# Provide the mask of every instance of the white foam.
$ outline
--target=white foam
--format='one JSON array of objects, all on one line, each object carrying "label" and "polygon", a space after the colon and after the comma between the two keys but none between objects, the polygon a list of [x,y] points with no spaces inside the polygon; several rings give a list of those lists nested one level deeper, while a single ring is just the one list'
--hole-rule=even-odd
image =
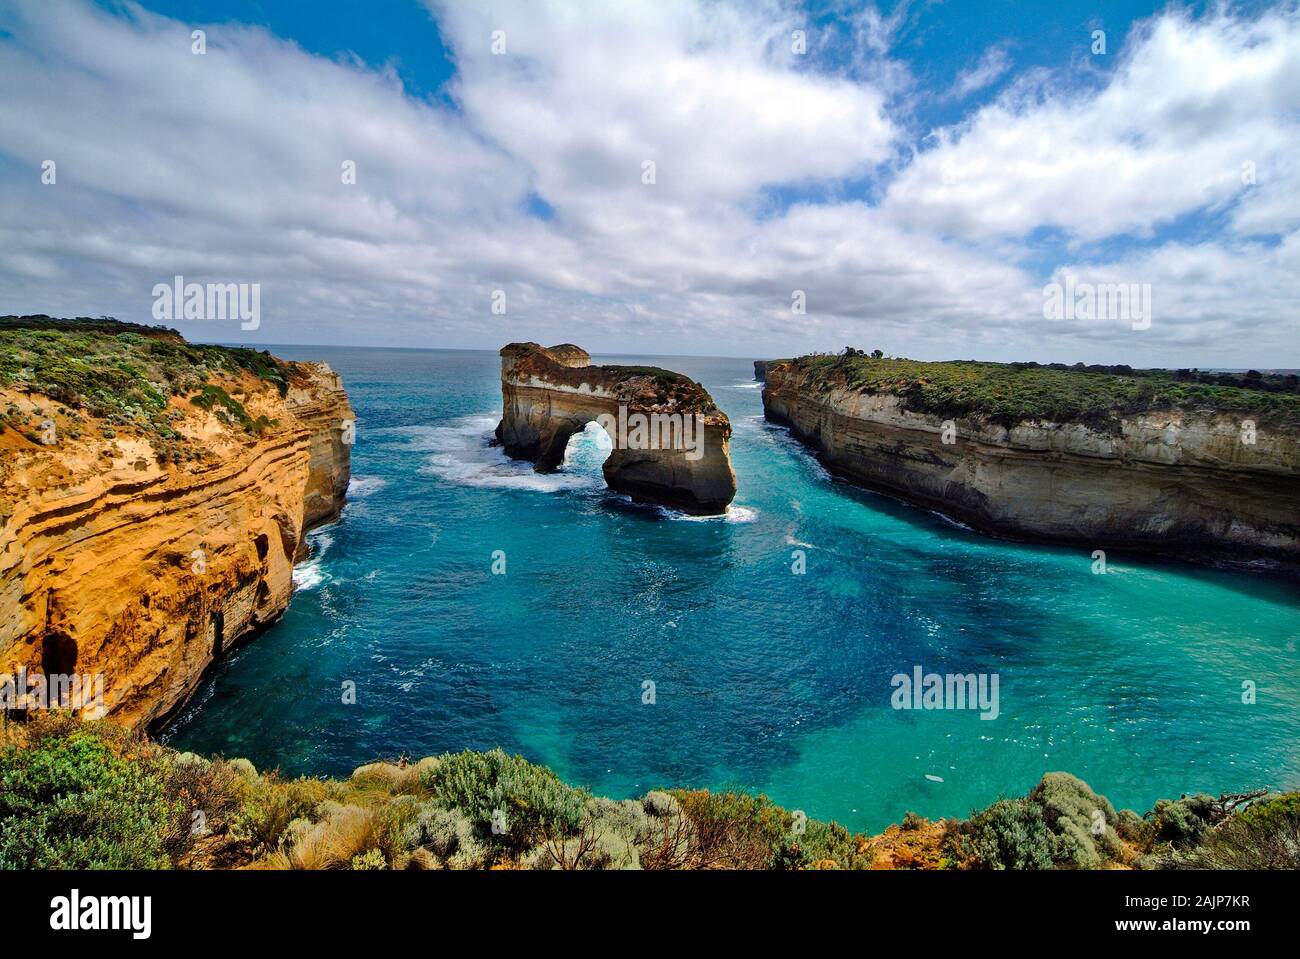
[{"label": "white foam", "polygon": [[[972,527],[938,510],[927,510],[933,515],[937,517],[947,524],[964,531],[973,532]],[[900,501],[906,502],[904,499]]]},{"label": "white foam", "polygon": [[295,591],[309,591],[322,584],[326,579],[325,574],[319,563],[313,560],[309,560],[294,567],[292,577]]},{"label": "white foam", "polygon": [[307,534],[311,550],[309,558],[292,569],[292,580],[296,591],[307,591],[315,588],[328,580],[328,576],[323,567],[325,555],[333,544],[333,538],[324,530]]},{"label": "white foam", "polygon": [[758,516],[758,512],[756,508],[731,504],[723,514],[703,516],[688,514],[662,507],[657,507],[668,519],[695,522],[706,522],[747,523],[754,522]]},{"label": "white foam", "polygon": [[502,448],[489,445],[499,417],[489,414],[479,414],[454,420],[443,426],[408,427],[393,431],[407,435],[406,449],[431,453],[421,471],[458,485],[494,489],[510,489],[549,493],[571,490],[602,490],[604,485],[598,473],[561,471],[549,474],[535,473],[530,462],[509,459]]},{"label": "white foam", "polygon": [[383,488],[387,485],[387,481],[381,477],[369,476],[353,476],[350,481],[347,492],[348,498],[364,498]]}]

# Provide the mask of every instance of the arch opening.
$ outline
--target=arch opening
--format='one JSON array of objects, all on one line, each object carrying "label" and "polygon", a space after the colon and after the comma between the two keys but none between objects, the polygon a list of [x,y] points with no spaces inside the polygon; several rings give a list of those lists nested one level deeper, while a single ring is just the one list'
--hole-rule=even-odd
[{"label": "arch opening", "polygon": [[587,422],[583,428],[570,433],[565,443],[559,468],[565,472],[599,477],[603,475],[603,465],[613,451],[613,441],[606,431],[595,419]]}]

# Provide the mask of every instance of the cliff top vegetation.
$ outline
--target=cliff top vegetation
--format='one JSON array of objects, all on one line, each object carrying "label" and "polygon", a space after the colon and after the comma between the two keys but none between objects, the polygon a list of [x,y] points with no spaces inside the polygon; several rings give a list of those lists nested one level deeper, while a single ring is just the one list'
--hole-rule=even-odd
[{"label": "cliff top vegetation", "polygon": [[1029,420],[1082,423],[1112,429],[1121,417],[1149,411],[1175,410],[1187,413],[1236,415],[1274,423],[1300,426],[1300,378],[1293,374],[1203,372],[1198,370],[1135,369],[1124,365],[1112,366],[988,362],[970,360],[931,362],[886,357],[851,349],[837,355],[820,354],[769,362],[768,371],[781,366],[819,391],[843,386],[861,392],[877,392],[900,396],[908,410],[950,417],[980,416],[1007,426]]},{"label": "cliff top vegetation", "polygon": [[500,751],[451,753],[414,762],[378,762],[359,767],[348,779],[285,778],[240,759],[211,759],[167,749],[107,722],[83,723],[64,714],[39,714],[24,722],[0,726],[0,868],[523,869],[891,869],[1295,868],[1300,865],[1300,794],[1196,795],[1161,801],[1145,816],[1120,810],[1072,775],[1049,772],[1026,797],[1001,799],[966,819],[930,821],[911,813],[876,837],[787,811],[761,795],[676,789],[650,791],[638,799],[608,800],[563,782],[551,770]]},{"label": "cliff top vegetation", "polygon": [[[98,421],[106,433],[132,428],[148,436],[161,454],[199,455],[186,449],[182,437],[173,427],[176,412],[169,407],[172,397],[188,399],[200,409],[213,410],[250,433],[260,433],[270,422],[264,417],[251,417],[217,380],[231,380],[250,374],[286,395],[294,367],[258,350],[187,343],[175,330],[116,321],[110,318],[63,319],[42,316],[0,316],[0,388],[49,397],[69,421],[59,435],[74,434],[88,417]],[[0,409],[0,434],[9,428],[37,442],[40,416],[54,413],[45,409],[39,415],[12,405]]]},{"label": "cliff top vegetation", "polygon": [[552,383],[577,388],[585,385],[602,388],[639,409],[665,409],[685,413],[719,414],[718,406],[703,385],[680,373],[649,365],[588,365],[591,356],[572,343],[548,348],[529,342],[507,344],[500,352],[502,356],[513,357],[517,372],[535,376]]}]

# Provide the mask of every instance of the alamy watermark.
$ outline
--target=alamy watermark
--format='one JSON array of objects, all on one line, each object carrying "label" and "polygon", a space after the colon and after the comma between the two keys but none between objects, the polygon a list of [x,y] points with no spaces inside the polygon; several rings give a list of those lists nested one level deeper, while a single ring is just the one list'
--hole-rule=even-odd
[{"label": "alamy watermark", "polygon": [[1043,318],[1050,320],[1112,320],[1129,322],[1134,331],[1149,330],[1152,320],[1152,296],[1150,283],[1105,283],[1097,284],[1076,281],[1075,277],[1067,274],[1064,283],[1051,282],[1043,288]]},{"label": "alamy watermark", "polygon": [[104,711],[104,674],[28,673],[25,667],[21,667],[16,674],[0,674],[0,711],[19,711],[37,709],[65,709],[77,712],[85,711],[88,718],[102,718]]},{"label": "alamy watermark", "polygon": [[183,276],[176,274],[172,284],[158,283],[151,289],[154,300],[152,311],[154,319],[162,321],[239,319],[241,330],[250,331],[260,328],[260,283],[186,283]]},{"label": "alamy watermark", "polygon": [[68,896],[56,896],[50,900],[51,913],[49,924],[53,931],[129,931],[136,940],[150,939],[152,900],[148,895],[97,896],[81,894],[78,888],[72,888]]},{"label": "alamy watermark", "polygon": [[683,450],[687,461],[702,459],[705,429],[704,417],[700,414],[628,412],[627,406],[620,404],[617,415],[602,412],[595,420],[608,434],[616,449],[629,450]]},{"label": "alamy watermark", "polygon": [[896,688],[891,697],[891,705],[895,710],[912,709],[953,709],[958,710],[979,709],[981,720],[993,720],[999,716],[999,673],[940,674],[924,672],[922,666],[916,665],[911,675],[899,672],[892,677],[890,685]]}]

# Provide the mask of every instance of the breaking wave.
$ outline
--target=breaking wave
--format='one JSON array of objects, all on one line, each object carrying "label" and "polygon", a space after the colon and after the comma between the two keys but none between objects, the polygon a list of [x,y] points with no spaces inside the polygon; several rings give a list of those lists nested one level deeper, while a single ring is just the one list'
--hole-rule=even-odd
[{"label": "breaking wave", "polygon": [[529,462],[509,459],[502,448],[489,445],[499,417],[492,414],[476,414],[451,421],[447,425],[407,427],[392,431],[406,436],[405,449],[431,454],[420,471],[458,485],[492,489],[509,489],[551,493],[569,490],[603,490],[604,485],[598,473],[562,471],[550,474],[537,474]]}]

